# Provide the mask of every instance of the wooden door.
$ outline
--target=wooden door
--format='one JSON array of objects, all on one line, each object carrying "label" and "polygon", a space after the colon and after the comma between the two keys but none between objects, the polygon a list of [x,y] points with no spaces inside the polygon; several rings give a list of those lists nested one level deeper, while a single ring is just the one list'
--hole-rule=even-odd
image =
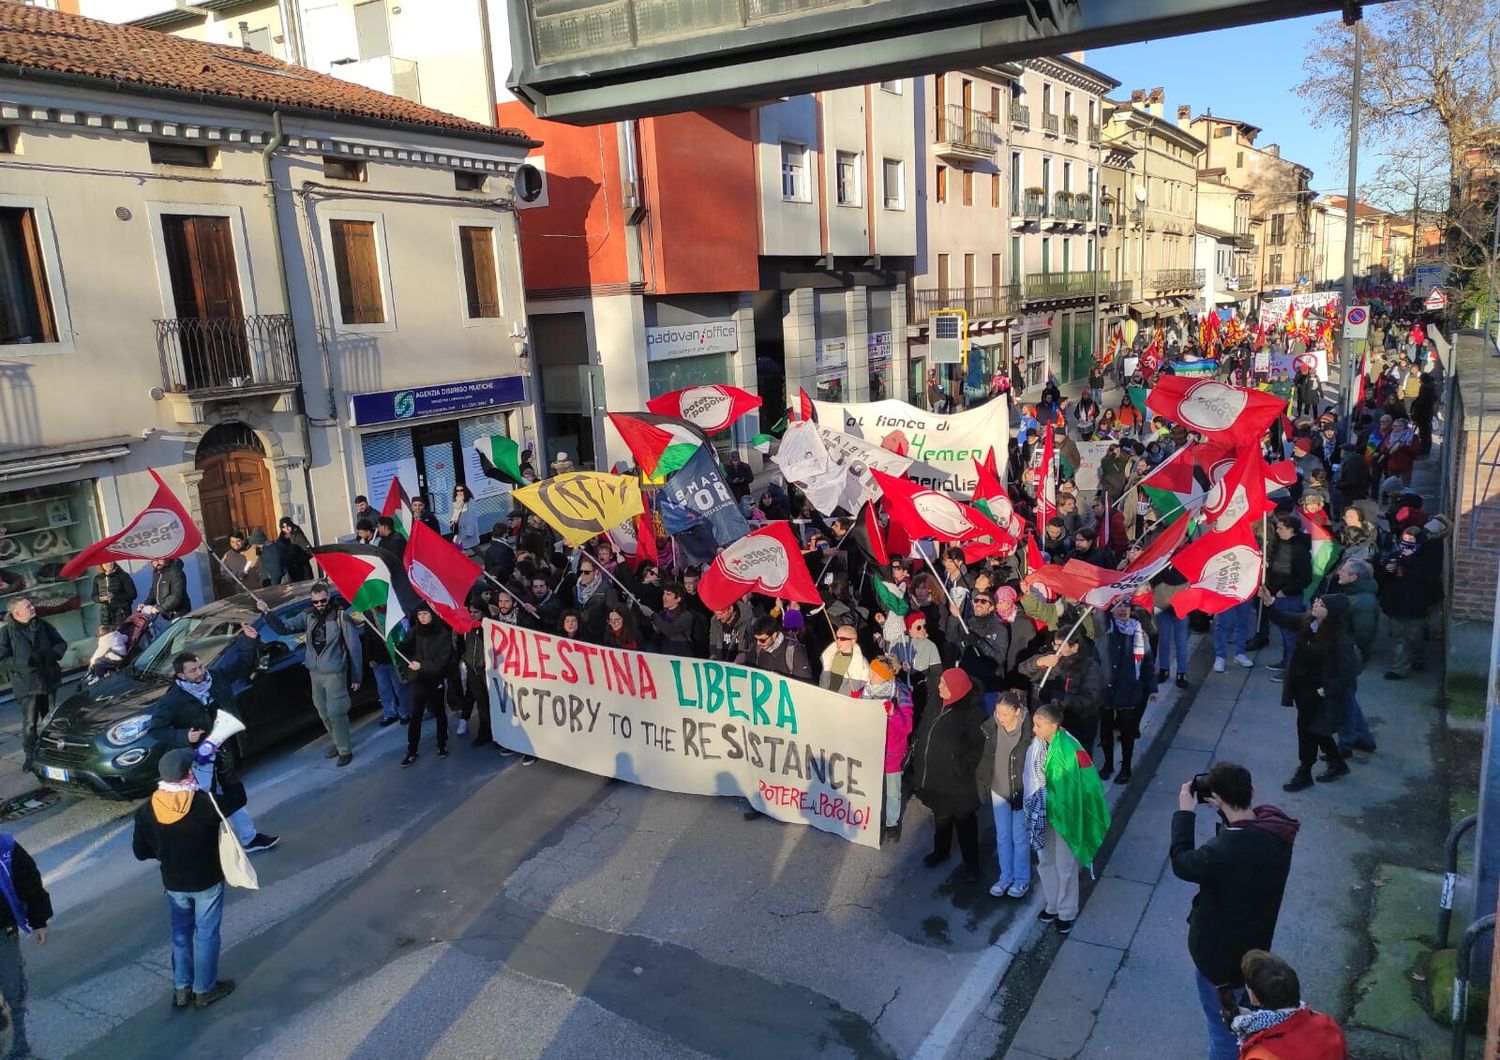
[{"label": "wooden door", "polygon": [[251,373],[230,221],[225,217],[166,215],[162,220],[167,262],[178,331],[183,377],[189,390],[228,386],[234,378],[248,378]]},{"label": "wooden door", "polygon": [[[271,540],[277,529],[270,480],[264,456],[253,451],[230,450],[211,453],[198,461],[198,469],[204,473],[199,488],[204,533],[209,548],[221,556],[227,548],[229,531],[238,529],[249,535],[259,528]],[[213,567],[215,595],[218,599],[242,591],[215,563]]]}]

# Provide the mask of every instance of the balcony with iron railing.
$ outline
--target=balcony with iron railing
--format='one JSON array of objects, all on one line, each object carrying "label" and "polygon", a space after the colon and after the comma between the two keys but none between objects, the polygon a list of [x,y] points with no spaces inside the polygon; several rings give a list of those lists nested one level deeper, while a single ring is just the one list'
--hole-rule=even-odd
[{"label": "balcony with iron railing", "polygon": [[1029,106],[1022,104],[1013,104],[1011,110],[1011,123],[1014,127],[1029,131],[1031,127],[1031,114]]},{"label": "balcony with iron railing", "polygon": [[1082,271],[1027,274],[1024,294],[1026,302],[1033,302],[1093,296],[1096,291],[1103,293],[1109,291],[1110,281],[1108,272]]},{"label": "balcony with iron railing", "polygon": [[1022,206],[1023,216],[1027,221],[1039,220],[1047,215],[1047,199],[1044,191],[1037,189],[1028,189],[1023,197]]},{"label": "balcony with iron railing", "polygon": [[155,323],[164,391],[196,401],[288,392],[298,388],[300,377],[291,315],[276,314],[240,317],[156,319]]},{"label": "balcony with iron railing", "polygon": [[973,162],[994,161],[998,137],[989,114],[956,104],[947,106],[935,132],[934,156],[950,164],[962,166]]},{"label": "balcony with iron railing", "polygon": [[1138,206],[1129,208],[1129,222],[1138,225],[1144,223],[1145,213],[1144,207]]},{"label": "balcony with iron railing", "polygon": [[1053,196],[1052,210],[1050,216],[1055,223],[1065,224],[1073,219],[1073,204],[1074,198],[1073,193],[1066,191],[1056,191]]},{"label": "balcony with iron railing", "polygon": [[1088,125],[1088,139],[1091,144],[1098,144],[1101,139],[1101,126],[1095,122]]},{"label": "balcony with iron railing", "polygon": [[1152,286],[1156,292],[1198,290],[1204,286],[1206,272],[1202,269],[1166,269],[1156,271],[1152,278]]},{"label": "balcony with iron railing", "polygon": [[1107,300],[1114,304],[1126,304],[1134,300],[1134,285],[1132,280],[1115,280],[1108,285]]},{"label": "balcony with iron railing", "polygon": [[1240,292],[1253,292],[1256,288],[1256,275],[1253,273],[1242,273],[1231,276],[1230,279],[1234,281],[1233,289]]},{"label": "balcony with iron railing", "polygon": [[945,309],[963,309],[971,320],[1001,318],[1014,315],[1022,303],[1020,284],[983,287],[912,289],[907,323],[914,325],[925,324],[933,312]]},{"label": "balcony with iron railing", "polygon": [[1054,136],[1058,135],[1060,122],[1059,115],[1055,113],[1043,113],[1043,131],[1047,134]]},{"label": "balcony with iron railing", "polygon": [[1066,137],[1076,140],[1078,140],[1080,124],[1079,119],[1076,115],[1068,114],[1063,117],[1063,132]]},{"label": "balcony with iron railing", "polygon": [[1094,212],[1092,199],[1088,193],[1081,192],[1074,195],[1072,219],[1076,221],[1088,223],[1092,221]]},{"label": "balcony with iron railing", "polygon": [[1257,241],[1254,235],[1246,233],[1235,236],[1232,241],[1234,246],[1242,250],[1255,250],[1257,246]]}]

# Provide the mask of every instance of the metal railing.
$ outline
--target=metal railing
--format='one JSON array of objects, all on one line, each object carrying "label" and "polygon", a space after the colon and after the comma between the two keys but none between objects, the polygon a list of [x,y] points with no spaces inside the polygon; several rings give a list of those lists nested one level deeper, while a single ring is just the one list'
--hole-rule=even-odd
[{"label": "metal railing", "polygon": [[1064,135],[1076,140],[1078,137],[1080,125],[1079,118],[1075,115],[1064,115],[1063,122],[1063,129]]},{"label": "metal railing", "polygon": [[1234,277],[1236,284],[1236,290],[1243,292],[1249,292],[1255,290],[1256,286],[1256,277],[1254,273],[1248,274],[1239,274]]},{"label": "metal railing", "polygon": [[931,313],[944,309],[963,309],[971,320],[1011,316],[1022,303],[1020,283],[987,287],[912,289],[908,324],[925,324]]},{"label": "metal railing", "polygon": [[258,389],[290,389],[300,381],[292,317],[286,314],[239,317],[159,319],[155,321],[164,388],[171,393],[203,394],[240,392]]},{"label": "metal railing", "polygon": [[1057,219],[1068,220],[1073,218],[1073,193],[1066,191],[1059,191],[1054,193],[1053,200],[1052,216]]},{"label": "metal railing", "polygon": [[1252,235],[1248,233],[1237,235],[1233,239],[1233,244],[1240,249],[1254,250],[1257,244],[1256,238]]},{"label": "metal railing", "polygon": [[1205,281],[1206,270],[1201,269],[1165,269],[1156,271],[1152,278],[1152,285],[1157,291],[1174,290],[1188,290],[1201,288]]},{"label": "metal railing", "polygon": [[1115,280],[1108,285],[1107,298],[1111,303],[1124,304],[1133,301],[1134,287],[1132,280]]},{"label": "metal railing", "polygon": [[1144,216],[1145,212],[1143,207],[1139,206],[1129,208],[1129,219],[1131,223],[1140,224],[1144,221]]},{"label": "metal railing", "polygon": [[1027,274],[1025,285],[1025,300],[1031,301],[1069,297],[1094,295],[1096,288],[1102,292],[1109,290],[1110,280],[1107,272],[1079,271]]},{"label": "metal railing", "polygon": [[1087,193],[1078,193],[1074,197],[1072,218],[1077,221],[1088,222],[1093,220],[1093,201]]},{"label": "metal railing", "polygon": [[1093,123],[1088,126],[1088,138],[1090,143],[1095,144],[1099,143],[1101,138],[1101,127],[1098,123]]},{"label": "metal railing", "polygon": [[995,149],[996,139],[993,123],[987,113],[951,103],[946,108],[945,116],[936,132],[936,142],[946,142],[970,148],[976,151],[991,152]]},{"label": "metal railing", "polygon": [[1052,113],[1043,113],[1043,131],[1053,135],[1057,135],[1059,131],[1059,115]]},{"label": "metal railing", "polygon": [[1028,130],[1031,128],[1031,114],[1029,106],[1024,104],[1013,104],[1011,111],[1011,124],[1016,127]]},{"label": "metal railing", "polygon": [[1047,216],[1047,207],[1046,196],[1044,192],[1026,191],[1022,205],[1023,217],[1029,220],[1038,219]]}]

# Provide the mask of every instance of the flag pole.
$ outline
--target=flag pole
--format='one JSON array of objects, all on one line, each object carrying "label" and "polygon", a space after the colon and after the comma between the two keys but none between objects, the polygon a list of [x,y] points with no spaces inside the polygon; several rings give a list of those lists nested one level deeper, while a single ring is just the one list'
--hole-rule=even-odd
[{"label": "flag pole", "polygon": [[[1055,651],[1059,652],[1067,645],[1089,615],[1090,608],[1085,604],[1082,613],[1066,635],[1063,642]],[[1038,686],[1038,691],[1045,686],[1056,664],[1054,662],[1053,666],[1049,666],[1044,674]]]},{"label": "flag pole", "polygon": [[539,612],[530,604],[519,597],[516,593],[486,570],[483,573],[483,577],[509,596],[520,606],[535,618],[540,619]]},{"label": "flag pole", "polygon": [[[410,667],[411,661],[394,645],[387,641],[385,641],[386,646],[391,653],[403,663]],[[377,617],[378,617],[374,611],[369,609],[364,609],[359,612],[365,617],[367,622],[374,624]]]},{"label": "flag pole", "polygon": [[[966,635],[970,634],[970,630],[963,618],[961,611],[945,584],[943,578],[934,576],[949,603],[951,608],[957,611],[955,615],[959,622],[961,627]],[[940,556],[939,562],[942,561]]]},{"label": "flag pole", "polygon": [[219,564],[220,568],[240,586],[249,595],[258,602],[263,602],[261,598],[233,571],[223,561],[212,549],[208,547],[205,540],[204,550],[211,558]]}]

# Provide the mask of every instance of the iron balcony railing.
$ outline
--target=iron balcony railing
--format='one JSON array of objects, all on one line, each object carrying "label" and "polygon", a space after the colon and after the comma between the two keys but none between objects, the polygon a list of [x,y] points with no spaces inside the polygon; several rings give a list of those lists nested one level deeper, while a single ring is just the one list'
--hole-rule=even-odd
[{"label": "iron balcony railing", "polygon": [[1129,219],[1131,223],[1140,224],[1144,221],[1144,208],[1140,206],[1136,206],[1129,209]]},{"label": "iron balcony railing", "polygon": [[236,317],[159,319],[155,321],[164,388],[170,393],[205,394],[294,389],[300,379],[292,318],[287,314]]},{"label": "iron balcony railing", "polygon": [[1256,277],[1254,273],[1236,275],[1232,278],[1236,281],[1235,289],[1241,292],[1250,292],[1256,290]]},{"label": "iron balcony railing", "polygon": [[1234,236],[1233,242],[1236,247],[1246,250],[1255,250],[1257,243],[1255,236],[1247,233]]},{"label": "iron balcony railing", "polygon": [[963,309],[970,319],[998,318],[1013,315],[1022,303],[1020,283],[987,287],[912,289],[908,322],[913,325],[926,323],[932,312],[944,309]]},{"label": "iron balcony railing", "polygon": [[1095,144],[1100,143],[1101,133],[1101,127],[1098,123],[1093,123],[1088,126],[1088,138],[1090,143]]},{"label": "iron balcony railing", "polygon": [[951,103],[946,108],[944,119],[936,133],[936,141],[949,143],[969,148],[977,152],[993,152],[996,145],[996,137],[991,117],[986,113]]},{"label": "iron balcony railing", "polygon": [[1093,203],[1088,193],[1079,193],[1074,196],[1072,217],[1075,221],[1088,222],[1093,220]]},{"label": "iron balcony railing", "polygon": [[1065,135],[1076,140],[1078,137],[1080,124],[1079,119],[1076,115],[1066,115],[1063,119],[1063,130]]},{"label": "iron balcony railing", "polygon": [[1031,113],[1028,105],[1020,104],[1014,104],[1011,109],[1011,122],[1013,126],[1027,130],[1031,129]]},{"label": "iron balcony railing", "polygon": [[1047,207],[1046,196],[1044,192],[1038,192],[1028,191],[1024,197],[1022,208],[1024,218],[1029,220],[1039,219],[1047,215]]},{"label": "iron balcony railing", "polygon": [[1059,115],[1052,113],[1043,113],[1043,131],[1053,135],[1057,135],[1059,131]]},{"label": "iron balcony railing", "polygon": [[1052,214],[1054,218],[1067,220],[1073,218],[1073,193],[1066,191],[1059,191],[1054,193]]},{"label": "iron balcony railing", "polygon": [[1153,286],[1156,291],[1201,289],[1205,281],[1205,269],[1166,269],[1157,271],[1153,277]]},{"label": "iron balcony railing", "polygon": [[1110,283],[1108,272],[1070,271],[1066,272],[1027,274],[1025,289],[1025,301],[1033,301],[1094,295],[1096,289],[1102,293],[1109,291]]},{"label": "iron balcony railing", "polygon": [[1134,288],[1132,280],[1117,280],[1111,282],[1108,287],[1107,299],[1112,303],[1125,304],[1133,301]]}]

